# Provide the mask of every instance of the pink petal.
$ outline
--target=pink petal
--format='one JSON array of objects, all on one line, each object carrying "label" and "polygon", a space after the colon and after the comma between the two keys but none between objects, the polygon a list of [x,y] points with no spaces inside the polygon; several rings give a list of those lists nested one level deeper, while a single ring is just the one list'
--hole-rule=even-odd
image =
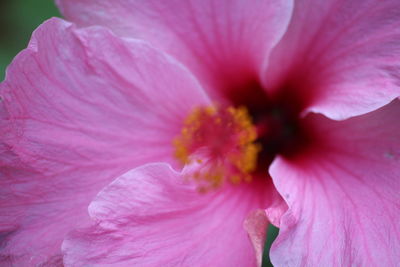
[{"label": "pink petal", "polygon": [[266,179],[255,183],[224,187],[217,191],[199,194],[195,186],[165,164],[150,164],[133,170],[120,177],[102,191],[88,208],[93,221],[92,226],[70,234],[63,243],[64,261],[67,266],[87,266],[100,265],[129,266],[255,266],[256,260],[253,249],[243,227],[243,222],[249,212],[258,207],[267,206],[270,201],[268,194],[270,188]]},{"label": "pink petal", "polygon": [[174,56],[191,69],[210,90],[226,90],[246,85],[258,78],[259,71],[266,62],[270,50],[282,36],[289,22],[293,5],[292,1],[278,0],[262,0],[249,2],[245,0],[192,0],[188,1],[174,0],[163,1],[157,0],[133,0],[129,1],[123,0],[104,1],[88,0],[58,0],[57,2],[63,14],[69,19],[83,26],[92,25],[103,25],[109,27],[118,34],[124,36],[132,36],[144,39]]},{"label": "pink petal", "polygon": [[300,91],[301,95],[308,94],[312,102],[309,109],[335,119],[342,119],[372,111],[388,103],[400,95],[400,2],[396,0],[377,1],[373,0],[354,0],[348,1],[326,0],[296,0],[293,17],[287,33],[274,51],[271,61],[270,67],[266,72],[268,85],[273,88],[294,88]]},{"label": "pink petal", "polygon": [[244,226],[250,238],[254,248],[256,254],[257,262],[257,266],[262,266],[262,258],[267,234],[267,230],[269,222],[267,217],[265,211],[261,210],[254,210],[248,217],[244,222]]},{"label": "pink petal", "polygon": [[278,266],[397,266],[400,261],[400,194],[400,126],[399,122],[400,112],[400,101],[396,101],[374,112],[340,122],[331,121],[319,115],[313,115],[307,119],[315,125],[317,134],[321,139],[318,149],[301,159],[291,160],[280,158],[271,166],[271,173],[278,190],[286,199],[290,210],[282,217],[279,237],[274,244],[271,253],[272,262]]},{"label": "pink petal", "polygon": [[148,161],[173,161],[171,140],[179,133],[184,118],[194,105],[210,103],[201,88],[188,72],[172,59],[140,41],[123,40],[115,36],[108,30],[98,27],[79,30],[69,23],[56,19],[44,23],[34,34],[28,48],[19,54],[8,70],[6,81],[0,85],[0,127],[2,125],[0,151],[0,210],[1,214],[0,237],[0,259],[10,259],[13,265],[38,265],[51,260],[53,256],[60,253],[60,245],[65,233],[75,226],[85,222],[87,206],[100,189],[126,171]]}]

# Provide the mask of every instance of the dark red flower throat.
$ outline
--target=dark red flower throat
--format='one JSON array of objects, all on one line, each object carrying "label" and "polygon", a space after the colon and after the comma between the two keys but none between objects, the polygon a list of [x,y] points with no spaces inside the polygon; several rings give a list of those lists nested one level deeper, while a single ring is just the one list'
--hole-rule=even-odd
[{"label": "dark red flower throat", "polygon": [[244,181],[250,182],[255,177],[266,177],[269,166],[278,154],[288,158],[300,155],[303,150],[309,146],[311,140],[309,127],[305,125],[306,120],[301,119],[301,113],[307,105],[304,99],[295,94],[295,91],[286,86],[270,95],[256,82],[251,82],[244,86],[224,91],[224,103],[215,103],[211,106],[205,107],[195,107],[185,120],[180,135],[174,140],[175,156],[185,165],[198,164],[188,176],[198,181],[201,185],[201,190],[207,190],[218,187],[225,181],[229,181],[235,184]]},{"label": "dark red flower throat", "polygon": [[249,113],[253,123],[257,129],[257,138],[256,143],[260,144],[261,149],[258,155],[257,166],[257,172],[265,173],[274,158],[278,155],[288,158],[293,158],[299,155],[310,146],[313,139],[310,125],[307,125],[307,121],[301,118],[302,111],[307,107],[309,98],[305,95],[301,95],[291,86],[285,85],[274,91],[275,93],[268,95],[267,91],[256,81],[246,83],[246,84],[233,90],[227,90],[225,96],[235,107],[242,106],[246,107]]}]

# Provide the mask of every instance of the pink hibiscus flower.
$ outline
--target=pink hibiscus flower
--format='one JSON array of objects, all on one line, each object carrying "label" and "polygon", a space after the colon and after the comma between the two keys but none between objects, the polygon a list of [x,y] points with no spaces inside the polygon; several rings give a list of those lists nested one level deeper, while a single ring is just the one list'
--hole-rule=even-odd
[{"label": "pink hibiscus flower", "polygon": [[139,1],[57,0],[64,16],[79,26],[54,18],[36,30],[27,49],[19,54],[8,69],[6,79],[0,86],[0,176],[0,264],[5,265],[32,266],[58,265],[75,266],[111,265],[122,266],[255,266],[257,261],[245,230],[250,234],[260,262],[267,220],[281,228],[270,254],[275,266],[395,266],[400,260],[400,226],[396,223],[400,216],[400,123],[400,102],[400,4],[396,0],[375,1],[262,0],[258,1],[230,0],[167,1],[155,0]]}]

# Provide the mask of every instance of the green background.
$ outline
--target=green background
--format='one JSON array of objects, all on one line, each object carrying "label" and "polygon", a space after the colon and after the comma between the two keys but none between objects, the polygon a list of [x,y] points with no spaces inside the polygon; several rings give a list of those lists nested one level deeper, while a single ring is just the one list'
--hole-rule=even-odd
[{"label": "green background", "polygon": [[[60,14],[52,0],[0,0],[0,36],[1,40],[0,45],[0,81],[4,80],[6,67],[8,66],[17,53],[26,47],[28,43],[33,30],[39,26],[44,21],[55,16],[60,17]],[[268,232],[268,236],[266,244],[265,252],[269,251],[271,245],[279,230],[273,227],[269,227]],[[269,262],[268,253],[264,253],[263,266],[272,266]]]},{"label": "green background", "polygon": [[5,74],[5,70],[17,53],[26,47],[31,35],[32,31],[44,21],[49,18],[55,16],[60,16],[60,15],[53,1],[54,0],[0,0],[0,81],[4,79]]}]

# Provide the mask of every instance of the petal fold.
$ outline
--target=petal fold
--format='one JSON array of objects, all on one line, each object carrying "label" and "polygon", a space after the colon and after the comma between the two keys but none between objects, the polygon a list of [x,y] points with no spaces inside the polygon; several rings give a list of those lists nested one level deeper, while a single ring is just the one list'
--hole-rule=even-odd
[{"label": "petal fold", "polygon": [[101,192],[89,207],[89,212],[93,222],[91,227],[81,229],[70,234],[63,243],[64,259],[66,266],[106,265],[125,266],[255,266],[256,260],[253,249],[243,227],[243,222],[251,210],[268,204],[268,192],[265,183],[234,186],[227,186],[213,192],[199,193],[197,186],[185,179],[183,174],[173,171],[169,165],[156,163],[146,165],[133,170],[121,176]]},{"label": "petal fold", "polygon": [[273,245],[271,252],[272,263],[278,266],[397,266],[400,259],[400,227],[398,223],[400,219],[400,125],[398,121],[400,114],[400,101],[396,100],[390,104],[371,113],[339,122],[332,121],[320,115],[313,115],[307,118],[315,127],[316,131],[321,139],[316,150],[312,151],[305,157],[297,159],[288,159],[280,158],[272,164],[270,171],[278,190],[289,205],[289,210],[281,219],[279,236]]}]

